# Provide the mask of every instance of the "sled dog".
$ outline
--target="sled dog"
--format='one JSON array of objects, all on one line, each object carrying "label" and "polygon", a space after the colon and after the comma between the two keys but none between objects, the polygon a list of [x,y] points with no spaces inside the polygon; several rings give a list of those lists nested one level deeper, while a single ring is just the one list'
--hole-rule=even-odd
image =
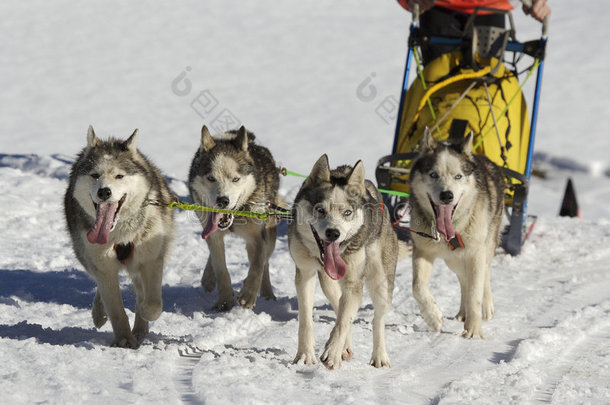
[{"label": "sled dog", "polygon": [[410,174],[411,196],[411,225],[414,230],[435,235],[437,240],[413,234],[413,293],[425,321],[435,331],[440,331],[442,324],[442,314],[428,289],[434,259],[443,258],[448,267],[458,275],[461,291],[461,303],[456,319],[465,323],[462,337],[471,338],[476,335],[482,338],[481,320],[490,320],[495,312],[490,284],[490,264],[498,244],[504,203],[505,184],[499,168],[484,156],[472,154],[472,133],[459,142],[453,143],[435,141],[430,132],[425,132],[423,150],[414,163]]},{"label": "sled dog", "polygon": [[[201,132],[201,144],[194,157],[190,170],[188,184],[191,197],[194,202],[201,205],[228,210],[247,211],[266,211],[268,202],[278,203],[279,173],[269,149],[254,143],[255,136],[242,126],[239,130],[212,137],[205,125]],[[211,293],[217,285],[219,297],[215,308],[222,311],[230,310],[234,304],[234,294],[229,273],[226,265],[224,240],[225,236],[234,234],[245,239],[250,268],[237,297],[239,304],[244,308],[252,308],[255,304],[259,289],[262,296],[268,299],[275,299],[269,276],[269,259],[274,249],[277,231],[277,222],[272,219],[265,221],[256,218],[236,217],[230,214],[216,213],[199,215],[203,228],[202,236],[206,241],[210,252],[201,281],[204,290]]]},{"label": "sled dog", "polygon": [[342,360],[348,360],[352,355],[351,325],[360,305],[364,282],[371,295],[374,306],[373,333],[373,351],[370,364],[376,367],[391,366],[385,344],[385,316],[391,306],[398,251],[397,237],[391,226],[389,214],[384,207],[381,196],[372,182],[365,180],[363,163],[359,160],[354,167],[342,166],[330,171],[327,155],[323,155],[318,160],[297,194],[293,207],[293,220],[288,227],[289,249],[296,266],[295,279],[299,314],[298,350],[294,363],[316,364],[312,316],[316,273],[323,291],[338,317],[320,359],[327,368],[332,369],[340,366]]},{"label": "sled dog", "polygon": [[[75,255],[98,286],[91,310],[94,324],[99,329],[109,318],[114,332],[113,346],[132,348],[137,348],[141,340],[147,335],[150,321],[156,320],[162,312],[162,272],[173,235],[173,211],[160,206],[164,203],[169,204],[174,197],[161,173],[136,147],[137,130],[125,141],[112,138],[104,141],[97,138],[91,125],[87,135],[87,146],[81,151],[71,169],[68,186],[64,200],[65,216]],[[131,331],[123,305],[119,283],[119,272],[122,268],[127,270],[135,289],[136,295],[135,321]]]}]

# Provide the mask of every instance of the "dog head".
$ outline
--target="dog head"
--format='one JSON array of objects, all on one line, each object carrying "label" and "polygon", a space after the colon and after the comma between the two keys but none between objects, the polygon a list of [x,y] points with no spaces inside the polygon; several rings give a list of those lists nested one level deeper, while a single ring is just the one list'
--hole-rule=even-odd
[{"label": "dog head", "polygon": [[146,197],[149,184],[143,171],[142,158],[136,147],[137,128],[127,140],[123,141],[112,138],[105,141],[100,140],[90,125],[87,135],[87,146],[82,152],[72,169],[72,177],[75,177],[74,192],[75,199],[84,210],[96,220],[87,235],[89,242],[103,244],[108,243],[109,235],[121,218],[132,214],[134,210],[140,207]]},{"label": "dog head", "polygon": [[[206,126],[203,126],[201,133],[201,143],[193,161],[189,178],[189,184],[192,194],[206,206],[229,210],[239,210],[248,203],[252,193],[256,190],[257,184],[254,161],[249,152],[249,145],[254,141],[254,135],[248,132],[243,126],[237,131],[232,131],[216,137],[211,136]],[[227,214],[210,214],[202,236],[206,238],[217,229],[228,229],[232,224],[234,216]]]},{"label": "dog head", "polygon": [[361,228],[364,222],[367,191],[365,185],[364,168],[362,162],[358,161],[353,168],[349,166],[342,166],[330,171],[327,155],[323,155],[319,158],[303,185],[297,197],[297,226],[302,227],[302,233],[309,235],[315,239],[318,245],[321,259],[328,275],[334,279],[339,279],[345,274],[346,266],[340,254],[344,249],[343,243],[357,233]]},{"label": "dog head", "polygon": [[421,154],[414,163],[410,176],[411,190],[420,205],[428,215],[434,218],[437,230],[441,234],[448,240],[452,239],[455,235],[453,227],[453,217],[460,208],[460,203],[468,193],[475,192],[476,181],[473,175],[476,166],[472,152],[472,133],[457,143],[437,142],[427,129],[424,135],[424,146]]}]

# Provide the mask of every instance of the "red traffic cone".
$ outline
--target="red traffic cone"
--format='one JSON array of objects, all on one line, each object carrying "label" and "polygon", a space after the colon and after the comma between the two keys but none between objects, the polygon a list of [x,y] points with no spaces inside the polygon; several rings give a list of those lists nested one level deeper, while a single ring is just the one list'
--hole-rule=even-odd
[{"label": "red traffic cone", "polygon": [[559,216],[576,217],[581,218],[581,214],[578,205],[575,192],[571,178],[569,178],[567,182],[566,188],[563,199],[559,214]]}]

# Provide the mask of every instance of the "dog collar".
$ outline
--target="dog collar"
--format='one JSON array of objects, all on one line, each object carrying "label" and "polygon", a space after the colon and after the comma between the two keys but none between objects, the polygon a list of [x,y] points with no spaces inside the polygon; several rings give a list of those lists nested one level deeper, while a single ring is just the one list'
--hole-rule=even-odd
[{"label": "dog collar", "polygon": [[115,243],[113,248],[114,248],[117,258],[121,263],[125,264],[125,263],[132,255],[134,249],[134,245],[132,241],[127,244],[117,244]]}]

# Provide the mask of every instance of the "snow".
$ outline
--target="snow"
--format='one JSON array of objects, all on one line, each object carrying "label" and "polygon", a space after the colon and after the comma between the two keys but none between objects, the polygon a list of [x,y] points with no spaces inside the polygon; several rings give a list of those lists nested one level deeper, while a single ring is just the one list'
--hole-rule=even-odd
[{"label": "snow", "polygon": [[[270,266],[277,302],[259,300],[253,312],[236,308],[226,314],[211,311],[217,293],[204,294],[198,284],[208,252],[199,235],[202,227],[189,212],[176,214],[177,236],[164,277],[164,310],[139,350],[111,349],[111,326],[94,329],[90,314],[95,287],[73,255],[64,223],[62,204],[70,162],[85,143],[87,126],[93,123],[98,135],[127,137],[136,127],[140,129],[139,146],[171,179],[172,189],[186,197],[184,180],[204,122],[211,124],[219,113],[229,114],[252,130],[287,169],[305,173],[322,153],[329,153],[331,166],[363,160],[371,178],[377,159],[391,150],[394,123],[379,106],[399,93],[410,16],[392,1],[273,1],[143,2],[95,1],[86,3],[6,0],[0,4],[0,109],[0,183],[5,191],[0,196],[0,358],[0,402],[14,404],[47,403],[342,403],[511,403],[610,403],[610,204],[610,164],[606,126],[610,110],[610,87],[607,77],[610,2],[598,0],[574,8],[569,2],[551,2],[553,13],[536,144],[536,167],[546,172],[546,178],[533,178],[528,211],[539,216],[536,226],[520,257],[512,257],[499,250],[491,268],[496,315],[482,326],[486,339],[460,339],[462,324],[452,318],[459,306],[458,280],[441,262],[437,263],[430,287],[445,317],[441,334],[429,331],[411,294],[411,262],[407,259],[398,264],[393,308],[387,318],[387,343],[392,369],[374,369],[368,365],[372,344],[372,304],[366,293],[353,327],[354,357],[332,373],[321,366],[292,365],[297,346],[297,310],[294,275],[285,232],[281,232]],[[335,317],[319,288],[315,298],[315,339],[320,354]],[[231,239],[226,256],[236,291],[248,268],[242,240]],[[556,217],[567,177],[573,178],[583,219]],[[517,10],[515,14],[520,40],[536,38],[541,27]],[[122,278],[124,302],[133,323],[135,296],[127,278]],[[290,202],[301,179],[284,178],[281,191]],[[361,84],[371,84],[377,93],[367,98],[356,92]],[[213,111],[205,101],[216,100]]]}]

